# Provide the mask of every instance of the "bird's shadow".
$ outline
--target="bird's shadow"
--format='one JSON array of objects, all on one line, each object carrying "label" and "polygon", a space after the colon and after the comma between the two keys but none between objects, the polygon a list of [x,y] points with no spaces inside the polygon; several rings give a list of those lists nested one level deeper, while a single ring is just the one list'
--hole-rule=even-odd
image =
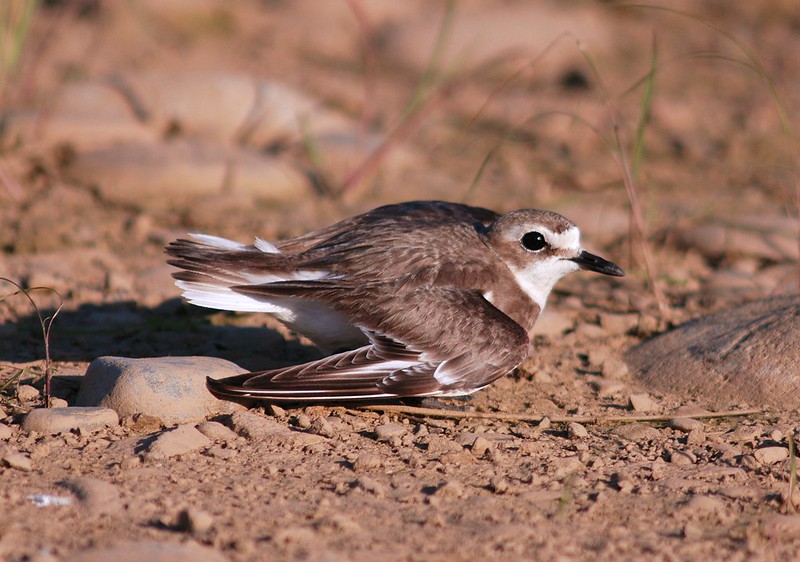
[{"label": "bird's shadow", "polygon": [[[250,370],[263,370],[312,360],[323,356],[317,348],[296,338],[286,337],[277,329],[263,324],[267,318],[246,317],[244,323],[239,315],[198,308],[187,304],[176,298],[165,301],[154,307],[145,307],[131,301],[102,304],[84,304],[73,310],[62,310],[53,321],[49,343],[51,359],[57,362],[88,362],[99,356],[152,357],[197,355],[223,358]],[[38,316],[32,313],[0,324],[0,363],[28,363],[44,359],[45,353],[41,327]],[[52,310],[42,310],[43,317],[53,314]]]}]

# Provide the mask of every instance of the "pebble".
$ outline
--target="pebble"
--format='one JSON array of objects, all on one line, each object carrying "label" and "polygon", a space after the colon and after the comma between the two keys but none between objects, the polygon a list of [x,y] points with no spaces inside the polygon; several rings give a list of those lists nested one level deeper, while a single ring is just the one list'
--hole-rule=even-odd
[{"label": "pebble", "polygon": [[212,443],[210,439],[201,433],[191,425],[180,425],[173,429],[168,430],[160,434],[148,446],[145,458],[149,460],[162,459],[195,451],[208,446]]},{"label": "pebble", "polygon": [[691,452],[679,451],[673,451],[670,455],[670,463],[675,465],[682,466],[692,465],[696,462],[696,458]]},{"label": "pebble", "polygon": [[656,440],[661,437],[661,432],[656,428],[642,424],[627,424],[618,427],[612,430],[611,433],[626,440],[636,442],[643,442]]},{"label": "pebble", "polygon": [[65,408],[69,406],[68,402],[64,399],[56,397],[51,397],[50,400],[50,408]]},{"label": "pebble", "polygon": [[210,357],[168,357],[136,359],[110,356],[97,358],[89,365],[75,403],[80,406],[103,406],[114,409],[120,416],[142,413],[159,419],[166,423],[184,423],[201,421],[209,416],[243,409],[241,405],[215,398],[208,390],[205,383],[206,377],[219,378],[244,373],[244,369],[228,361]]},{"label": "pebble", "polygon": [[311,419],[306,413],[300,413],[296,418],[295,423],[298,428],[303,429],[308,429],[311,425]]},{"label": "pebble", "polygon": [[289,434],[291,430],[279,422],[272,418],[270,418],[247,411],[234,412],[230,419],[231,426],[235,432],[249,439],[256,440],[279,434]]},{"label": "pebble", "polygon": [[682,432],[688,433],[694,430],[703,428],[703,423],[696,419],[684,417],[676,417],[678,418],[673,418],[668,422],[668,426]]},{"label": "pebble", "polygon": [[97,547],[75,552],[64,558],[62,562],[107,562],[111,560],[115,562],[139,562],[143,561],[154,562],[226,562],[226,558],[220,553],[211,548],[192,542],[186,542],[178,544],[162,541],[122,542],[113,546]]},{"label": "pebble", "polygon": [[619,358],[613,357],[609,357],[601,363],[601,372],[602,376],[612,379],[618,379],[626,377],[629,373],[629,368],[627,364]]},{"label": "pebble", "polygon": [[214,421],[207,421],[198,425],[196,429],[205,436],[212,440],[225,442],[226,443],[234,441],[238,438],[237,434],[229,428],[222,424]]},{"label": "pebble", "polygon": [[753,453],[754,456],[758,462],[764,465],[771,465],[783,461],[789,457],[788,448],[777,446],[769,446],[756,449]]},{"label": "pebble", "polygon": [[207,512],[201,509],[190,507],[180,511],[177,518],[176,525],[177,530],[198,534],[203,534],[210,530],[214,523],[213,517]]},{"label": "pebble", "polygon": [[17,396],[21,401],[26,402],[32,401],[38,399],[40,396],[40,391],[34,387],[29,385],[19,385],[17,388]]},{"label": "pebble", "polygon": [[553,473],[556,478],[560,479],[577,472],[585,470],[585,467],[576,454],[575,455],[553,459],[550,465],[553,469]]},{"label": "pebble", "polygon": [[401,437],[407,433],[407,427],[402,424],[396,423],[387,423],[378,425],[373,429],[377,440],[383,442],[388,441],[395,437]]},{"label": "pebble", "polygon": [[92,516],[114,515],[122,511],[123,507],[118,489],[113,484],[91,477],[74,477],[63,481],[61,485],[75,494],[81,506]]},{"label": "pebble", "polygon": [[26,416],[20,428],[27,433],[34,432],[41,434],[52,434],[69,432],[76,429],[88,433],[108,427],[118,426],[119,422],[118,414],[112,409],[101,407],[68,407],[64,408],[34,409]]},{"label": "pebble", "polygon": [[589,435],[588,431],[586,427],[579,423],[575,422],[570,422],[567,428],[568,434],[571,439],[580,439],[587,438]]},{"label": "pebble", "polygon": [[32,470],[32,462],[30,458],[19,452],[5,448],[0,451],[0,463],[1,463],[13,469],[19,470],[24,472],[28,472]]},{"label": "pebble", "polygon": [[437,497],[458,499],[465,495],[465,489],[463,484],[456,480],[449,480],[440,484],[436,489],[435,494]]},{"label": "pebble", "polygon": [[473,454],[477,457],[481,458],[487,453],[492,451],[493,447],[492,443],[489,440],[482,436],[477,436],[473,442],[471,446],[471,450]]},{"label": "pebble", "polygon": [[629,404],[634,411],[644,413],[652,412],[658,409],[658,404],[646,393],[638,393],[629,395]]},{"label": "pebble", "polygon": [[353,462],[353,469],[357,472],[373,470],[381,467],[383,463],[382,458],[378,455],[367,453],[360,453]]},{"label": "pebble", "polygon": [[622,381],[611,379],[601,379],[593,381],[593,385],[597,390],[599,397],[609,397],[621,393],[625,390],[626,386]]},{"label": "pebble", "polygon": [[9,426],[0,422],[0,440],[6,440],[10,439],[13,434],[13,429]]},{"label": "pebble", "polygon": [[309,433],[328,438],[335,437],[336,433],[335,429],[327,418],[323,416],[317,416],[312,420],[310,425],[308,428]]}]

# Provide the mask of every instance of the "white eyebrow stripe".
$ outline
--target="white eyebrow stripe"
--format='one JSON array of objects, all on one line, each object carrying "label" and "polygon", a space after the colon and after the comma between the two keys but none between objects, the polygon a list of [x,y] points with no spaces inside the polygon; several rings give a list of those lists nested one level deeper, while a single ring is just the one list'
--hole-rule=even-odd
[{"label": "white eyebrow stripe", "polygon": [[549,243],[557,248],[570,249],[580,249],[580,230],[576,227],[572,227],[560,233],[556,233],[544,227],[540,229],[545,235],[545,237]]}]

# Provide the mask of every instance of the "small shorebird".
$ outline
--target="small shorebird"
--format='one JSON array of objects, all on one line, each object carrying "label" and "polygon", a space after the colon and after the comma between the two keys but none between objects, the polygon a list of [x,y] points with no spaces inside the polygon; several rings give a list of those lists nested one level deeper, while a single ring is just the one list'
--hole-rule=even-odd
[{"label": "small shorebird", "polygon": [[222,310],[266,312],[334,354],[310,363],[208,381],[209,390],[220,397],[257,398],[278,402],[381,400],[403,397],[441,397],[473,394],[514,369],[528,356],[530,332],[554,284],[566,274],[582,269],[618,277],[624,273],[617,265],[581,249],[578,226],[557,213],[540,210],[520,210],[501,215],[486,209],[439,201],[423,201],[384,206],[308,234],[272,243],[257,238],[252,246],[209,235],[191,234],[192,240],[177,240],[168,245],[169,263],[183,270],[173,274],[186,299],[195,305]]}]

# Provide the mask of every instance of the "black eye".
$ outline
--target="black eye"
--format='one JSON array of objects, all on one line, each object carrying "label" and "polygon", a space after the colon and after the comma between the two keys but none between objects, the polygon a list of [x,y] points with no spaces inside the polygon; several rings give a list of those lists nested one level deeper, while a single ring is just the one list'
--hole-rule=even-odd
[{"label": "black eye", "polygon": [[524,248],[530,251],[540,251],[548,245],[544,237],[541,233],[533,231],[535,232],[528,232],[522,237],[521,242]]}]

